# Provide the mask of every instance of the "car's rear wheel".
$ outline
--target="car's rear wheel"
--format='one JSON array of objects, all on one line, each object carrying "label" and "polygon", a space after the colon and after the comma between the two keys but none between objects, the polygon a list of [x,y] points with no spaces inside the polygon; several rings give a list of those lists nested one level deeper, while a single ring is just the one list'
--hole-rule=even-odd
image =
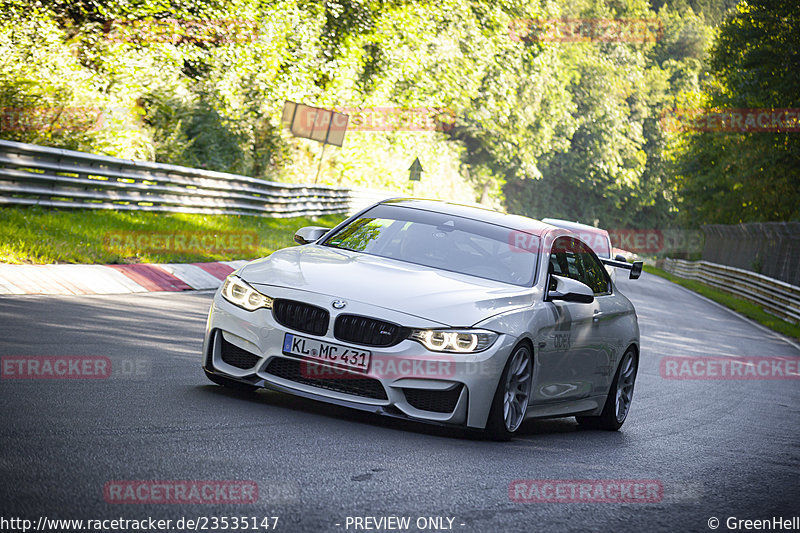
[{"label": "car's rear wheel", "polygon": [[259,387],[238,381],[221,376],[213,373],[204,368],[204,372],[208,378],[208,379],[217,384],[234,390],[245,392],[255,392]]},{"label": "car's rear wheel", "polygon": [[507,362],[503,372],[494,397],[486,428],[487,433],[492,439],[502,441],[510,440],[524,420],[530,398],[532,377],[533,360],[530,348],[526,343],[517,346]]},{"label": "car's rear wheel", "polygon": [[635,350],[631,347],[626,351],[621,360],[601,415],[597,416],[576,416],[576,420],[583,426],[598,429],[616,431],[624,424],[631,406],[638,365]]}]

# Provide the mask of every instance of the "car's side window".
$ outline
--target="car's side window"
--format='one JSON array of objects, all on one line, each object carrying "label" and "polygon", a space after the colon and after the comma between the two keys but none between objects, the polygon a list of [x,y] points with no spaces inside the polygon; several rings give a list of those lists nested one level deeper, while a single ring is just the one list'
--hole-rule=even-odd
[{"label": "car's side window", "polygon": [[591,288],[596,295],[606,294],[610,292],[610,284],[605,269],[590,251],[587,249],[578,255],[579,259],[582,264],[582,268],[585,281],[582,281]]},{"label": "car's side window", "polygon": [[562,237],[555,241],[552,248],[550,258],[550,263],[551,273],[556,275],[569,277],[569,267],[566,256],[565,251],[569,244],[567,239]]},{"label": "car's side window", "polygon": [[590,287],[596,295],[606,294],[610,292],[610,284],[604,268],[590,251],[588,247],[581,242],[570,237],[561,237],[556,239],[552,247],[550,261],[551,273],[558,275],[565,276],[583,283]]}]

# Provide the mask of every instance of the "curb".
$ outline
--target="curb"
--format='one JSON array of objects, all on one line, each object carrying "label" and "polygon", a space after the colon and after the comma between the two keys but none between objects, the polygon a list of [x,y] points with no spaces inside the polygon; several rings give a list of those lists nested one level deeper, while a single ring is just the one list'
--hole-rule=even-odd
[{"label": "curb", "polygon": [[109,294],[216,289],[229,273],[250,262],[245,260],[234,261],[182,264],[62,265],[16,265],[0,263],[0,295],[38,294],[45,295]]}]

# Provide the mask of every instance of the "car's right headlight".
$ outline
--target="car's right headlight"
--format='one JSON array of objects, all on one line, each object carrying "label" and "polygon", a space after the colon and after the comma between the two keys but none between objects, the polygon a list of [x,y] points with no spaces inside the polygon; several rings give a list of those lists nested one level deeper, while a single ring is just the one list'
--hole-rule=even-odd
[{"label": "car's right headlight", "polygon": [[236,275],[231,275],[226,278],[221,291],[223,298],[235,305],[249,311],[253,311],[262,308],[272,309],[273,299],[257,291]]},{"label": "car's right headlight", "polygon": [[479,329],[432,329],[428,330],[414,329],[408,338],[421,343],[430,351],[457,353],[473,353],[482,351],[490,347],[498,337],[498,333]]}]

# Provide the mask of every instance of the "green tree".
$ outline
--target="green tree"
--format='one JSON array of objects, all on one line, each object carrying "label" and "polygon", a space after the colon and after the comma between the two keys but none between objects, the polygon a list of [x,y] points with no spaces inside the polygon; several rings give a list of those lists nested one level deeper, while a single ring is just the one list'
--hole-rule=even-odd
[{"label": "green tree", "polygon": [[[792,220],[800,218],[800,134],[796,131],[777,132],[757,131],[702,131],[686,133],[679,151],[678,170],[683,201],[682,210],[689,224]],[[736,12],[722,24],[710,54],[709,69],[711,76],[705,87],[704,111],[739,109],[775,109],[800,107],[800,34],[797,30],[800,20],[800,4],[791,0],[749,0],[738,5]]]},{"label": "green tree", "polygon": [[[659,125],[662,109],[674,106],[682,93],[696,89],[709,31],[703,20],[689,9],[681,12],[666,6],[657,15],[663,30],[654,42],[599,42],[546,44],[557,54],[561,68],[570,73],[567,87],[569,115],[560,121],[571,126],[562,130],[561,137],[538,158],[541,180],[510,180],[505,188],[508,205],[514,210],[536,217],[559,217],[607,227],[663,227],[677,224],[675,184],[670,171],[668,146],[670,134]],[[586,18],[656,18],[655,14],[642,2],[618,3],[613,9],[603,2],[586,2],[572,6],[568,16]]]}]

